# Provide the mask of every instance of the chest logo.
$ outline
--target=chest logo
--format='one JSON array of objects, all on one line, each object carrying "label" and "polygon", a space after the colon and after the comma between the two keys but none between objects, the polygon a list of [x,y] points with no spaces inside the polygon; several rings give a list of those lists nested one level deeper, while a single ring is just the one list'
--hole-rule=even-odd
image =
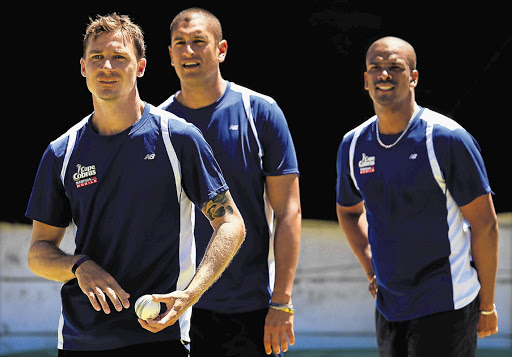
[{"label": "chest logo", "polygon": [[362,154],[362,158],[359,162],[358,165],[360,170],[360,174],[364,174],[371,173],[375,172],[375,156],[368,156],[364,153]]},{"label": "chest logo", "polygon": [[73,174],[73,180],[75,181],[77,188],[87,186],[92,184],[97,183],[96,170],[95,165],[85,166],[83,166],[79,164],[76,165],[77,168],[77,172]]}]

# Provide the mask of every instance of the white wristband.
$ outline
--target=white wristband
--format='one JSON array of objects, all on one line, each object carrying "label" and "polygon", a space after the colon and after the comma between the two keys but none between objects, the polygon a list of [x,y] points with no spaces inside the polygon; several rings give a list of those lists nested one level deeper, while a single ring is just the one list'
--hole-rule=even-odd
[{"label": "white wristband", "polygon": [[495,311],[496,313],[496,306],[497,305],[493,304],[493,309],[489,311],[482,310],[478,311],[481,313],[479,314],[486,315],[490,315],[494,313]]}]

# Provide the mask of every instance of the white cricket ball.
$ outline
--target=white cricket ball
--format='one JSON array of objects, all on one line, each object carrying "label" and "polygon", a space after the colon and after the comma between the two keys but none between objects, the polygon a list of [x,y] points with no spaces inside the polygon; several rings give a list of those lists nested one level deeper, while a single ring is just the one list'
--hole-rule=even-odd
[{"label": "white cricket ball", "polygon": [[135,311],[137,316],[142,320],[153,319],[160,314],[160,303],[154,301],[151,295],[143,295],[136,300],[135,307]]}]

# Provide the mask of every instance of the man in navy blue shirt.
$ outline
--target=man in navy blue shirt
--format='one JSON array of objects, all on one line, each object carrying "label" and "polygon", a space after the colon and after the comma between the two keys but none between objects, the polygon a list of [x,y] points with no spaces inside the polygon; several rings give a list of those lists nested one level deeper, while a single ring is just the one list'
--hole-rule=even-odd
[{"label": "man in navy blue shirt", "polygon": [[377,301],[376,319],[378,347],[381,356],[475,356],[477,336],[484,337],[497,332],[497,313],[494,304],[494,295],[498,256],[498,226],[486,171],[476,140],[454,121],[416,104],[414,91],[418,81],[415,52],[411,45],[399,38],[385,37],[373,43],[368,50],[366,59],[365,86],[373,102],[376,115],[345,135],[338,151],[337,168],[337,214],[341,226],[370,283],[369,291]]},{"label": "man in navy blue shirt", "polygon": [[[28,259],[31,270],[44,278],[64,282],[61,292],[62,310],[58,332],[59,356],[130,354],[189,355],[182,342],[189,342],[190,308],[218,277],[238,250],[245,234],[243,221],[231,197],[218,165],[209,146],[197,128],[174,115],[156,108],[140,99],[137,87],[137,78],[142,77],[146,68],[145,47],[141,29],[128,18],[114,14],[91,20],[85,35],[81,72],[92,95],[94,111],[49,145],[40,163],[26,215],[33,220],[33,232]],[[202,262],[196,271],[194,225],[194,206],[200,206],[214,230]],[[138,320],[132,305],[143,294],[153,294],[154,300],[165,304],[167,308],[154,319]],[[69,221],[73,221],[76,249],[73,255],[65,254],[59,247]]]},{"label": "man in navy blue shirt", "polygon": [[[294,344],[292,290],[299,249],[301,220],[297,160],[291,136],[283,113],[274,99],[223,79],[219,67],[226,57],[228,43],[223,39],[220,22],[214,15],[202,9],[186,9],[175,17],[171,25],[171,42],[169,49],[172,64],[180,80],[181,90],[162,103],[161,108],[181,117],[197,126],[210,144],[245,222],[247,236],[244,244],[221,278],[207,291],[193,309],[191,332],[191,356],[262,356],[288,350],[288,340]],[[205,238],[211,235],[211,227],[205,219],[197,218],[198,259],[208,245]]]}]

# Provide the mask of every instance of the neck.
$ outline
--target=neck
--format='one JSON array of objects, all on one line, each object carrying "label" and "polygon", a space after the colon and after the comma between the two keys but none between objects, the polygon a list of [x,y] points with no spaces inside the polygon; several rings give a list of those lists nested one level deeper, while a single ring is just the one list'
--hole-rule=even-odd
[{"label": "neck", "polygon": [[374,108],[378,118],[379,122],[379,132],[383,134],[396,134],[404,131],[408,124],[417,106],[413,98],[413,100],[409,102],[404,105],[396,106],[384,106],[374,103]]},{"label": "neck", "polygon": [[115,135],[131,127],[141,118],[144,111],[144,103],[140,98],[137,90],[135,90],[133,94],[126,97],[113,100],[103,100],[93,95],[93,99],[94,113],[91,121],[94,128],[100,135]]},{"label": "neck", "polygon": [[195,109],[205,107],[214,103],[222,96],[227,86],[227,82],[220,75],[213,81],[209,83],[202,83],[199,85],[188,85],[181,80],[181,91],[177,94],[176,99],[179,103],[188,108]]}]

